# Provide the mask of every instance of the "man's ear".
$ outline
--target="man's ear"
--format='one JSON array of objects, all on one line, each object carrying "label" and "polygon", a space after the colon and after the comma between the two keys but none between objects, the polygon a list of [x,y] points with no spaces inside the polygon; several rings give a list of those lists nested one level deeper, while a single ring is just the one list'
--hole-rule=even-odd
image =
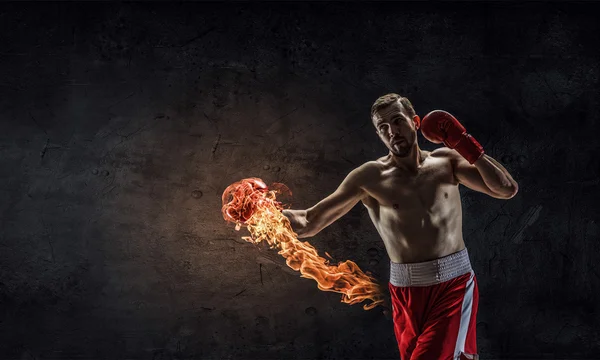
[{"label": "man's ear", "polygon": [[419,116],[418,115],[414,115],[413,118],[414,124],[415,122],[416,129],[419,129],[420,127],[420,123],[421,121]]}]

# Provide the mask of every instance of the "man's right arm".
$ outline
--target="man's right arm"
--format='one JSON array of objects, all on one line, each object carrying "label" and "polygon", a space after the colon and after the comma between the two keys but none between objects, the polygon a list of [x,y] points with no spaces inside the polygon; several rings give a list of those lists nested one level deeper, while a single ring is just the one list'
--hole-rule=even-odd
[{"label": "man's right arm", "polygon": [[367,194],[362,187],[369,177],[369,170],[372,169],[372,164],[366,163],[355,169],[350,172],[335,191],[312,207],[306,210],[284,210],[283,213],[290,221],[293,230],[298,234],[298,238],[305,238],[314,236],[326,227],[344,215],[350,210]]}]

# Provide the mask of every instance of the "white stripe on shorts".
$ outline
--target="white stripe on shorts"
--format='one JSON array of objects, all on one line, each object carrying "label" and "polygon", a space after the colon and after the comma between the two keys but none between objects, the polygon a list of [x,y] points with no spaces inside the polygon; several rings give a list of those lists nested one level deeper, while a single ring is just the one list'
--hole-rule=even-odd
[{"label": "white stripe on shorts", "polygon": [[474,273],[475,272],[471,271],[471,275],[466,285],[465,293],[462,305],[461,317],[460,322],[458,334],[454,354],[455,359],[459,359],[461,352],[464,352],[464,350],[467,334],[468,329],[470,324],[472,309],[473,302],[474,282]]}]

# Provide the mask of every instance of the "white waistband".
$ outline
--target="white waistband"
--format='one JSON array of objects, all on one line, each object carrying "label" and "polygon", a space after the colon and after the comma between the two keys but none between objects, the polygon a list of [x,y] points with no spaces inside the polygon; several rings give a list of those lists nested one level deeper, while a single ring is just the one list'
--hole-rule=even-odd
[{"label": "white waistband", "polygon": [[401,287],[414,286],[428,286],[441,283],[472,271],[472,269],[467,250],[466,248],[458,252],[431,261],[416,263],[400,263],[390,262],[390,283],[395,286]]}]

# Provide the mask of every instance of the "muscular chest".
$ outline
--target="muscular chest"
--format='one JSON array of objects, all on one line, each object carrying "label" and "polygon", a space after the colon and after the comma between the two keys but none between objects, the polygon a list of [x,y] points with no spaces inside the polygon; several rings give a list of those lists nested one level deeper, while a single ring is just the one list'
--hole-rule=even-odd
[{"label": "muscular chest", "polygon": [[434,207],[439,205],[456,197],[458,191],[450,163],[441,159],[432,159],[416,173],[412,174],[396,169],[381,172],[380,179],[369,186],[367,190],[370,196],[370,204],[365,203],[369,208],[374,206],[390,208],[400,212],[425,211],[432,211]]}]

